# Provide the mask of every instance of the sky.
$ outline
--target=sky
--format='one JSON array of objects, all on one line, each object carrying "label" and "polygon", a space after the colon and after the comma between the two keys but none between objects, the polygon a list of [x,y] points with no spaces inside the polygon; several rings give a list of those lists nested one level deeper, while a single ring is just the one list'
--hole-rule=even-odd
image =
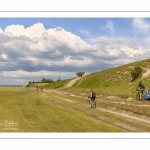
[{"label": "sky", "polygon": [[56,17],[42,18],[37,17],[33,18],[29,17],[25,18],[10,18],[0,18],[0,85],[27,85],[29,81],[40,81],[44,78],[54,80],[72,78],[76,77],[76,73],[82,71],[86,74],[107,69],[110,68],[149,58],[150,52],[150,18],[111,18],[105,17],[98,18],[94,17],[90,18],[88,17],[82,18],[68,17],[60,18]]}]

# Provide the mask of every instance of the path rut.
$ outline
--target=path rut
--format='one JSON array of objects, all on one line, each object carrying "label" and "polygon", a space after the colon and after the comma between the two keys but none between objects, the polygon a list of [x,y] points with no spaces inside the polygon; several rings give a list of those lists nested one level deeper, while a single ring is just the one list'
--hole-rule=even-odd
[{"label": "path rut", "polygon": [[[146,119],[134,116],[124,113],[118,112],[111,110],[106,109],[97,107],[96,109],[101,111],[116,115],[127,118],[137,120],[135,121],[143,122],[147,124],[150,124],[150,118],[148,119]],[[50,92],[50,90],[44,90],[42,94],[43,98],[44,96],[45,98],[50,100],[50,98],[48,98],[45,94]],[[66,101],[72,103],[76,103],[74,101],[69,99],[69,100],[65,98],[61,98],[61,100]],[[91,116],[91,117],[98,118],[100,118],[98,119],[102,120],[104,119],[100,119],[101,118],[97,116],[92,114],[87,114]],[[88,107],[88,105],[80,104],[80,105]],[[57,92],[58,94],[62,94],[60,92],[54,91]],[[73,109],[78,109],[79,112],[79,110],[76,106],[76,108]],[[57,102],[54,100],[53,100],[53,101]],[[124,128],[123,125],[122,128]],[[57,95],[56,98],[57,100]],[[109,121],[104,121],[107,122]],[[109,123],[111,124],[110,121]]]}]

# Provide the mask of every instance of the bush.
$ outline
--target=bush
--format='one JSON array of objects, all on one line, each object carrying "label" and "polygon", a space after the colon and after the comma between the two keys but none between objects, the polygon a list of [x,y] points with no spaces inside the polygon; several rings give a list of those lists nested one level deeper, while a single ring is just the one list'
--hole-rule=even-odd
[{"label": "bush", "polygon": [[140,67],[135,67],[134,70],[131,71],[131,74],[132,78],[131,82],[138,78],[142,75],[142,68]]}]

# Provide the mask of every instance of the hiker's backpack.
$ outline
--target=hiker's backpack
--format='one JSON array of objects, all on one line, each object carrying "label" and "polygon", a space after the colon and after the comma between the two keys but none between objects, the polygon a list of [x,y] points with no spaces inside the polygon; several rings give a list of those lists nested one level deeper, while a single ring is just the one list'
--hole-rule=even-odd
[{"label": "hiker's backpack", "polygon": [[95,92],[92,92],[92,98],[94,98],[95,100],[96,96]]}]

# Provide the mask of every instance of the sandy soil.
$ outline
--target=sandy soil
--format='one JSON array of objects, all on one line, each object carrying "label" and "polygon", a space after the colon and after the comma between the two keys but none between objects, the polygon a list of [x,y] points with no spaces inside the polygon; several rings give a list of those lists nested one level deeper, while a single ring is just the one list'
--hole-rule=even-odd
[{"label": "sandy soil", "polygon": [[146,72],[142,74],[142,78],[145,78],[150,75],[150,69],[146,69]]},{"label": "sandy soil", "polygon": [[81,77],[78,77],[74,79],[69,82],[65,87],[65,88],[72,87],[72,86],[76,81],[80,80]]}]

